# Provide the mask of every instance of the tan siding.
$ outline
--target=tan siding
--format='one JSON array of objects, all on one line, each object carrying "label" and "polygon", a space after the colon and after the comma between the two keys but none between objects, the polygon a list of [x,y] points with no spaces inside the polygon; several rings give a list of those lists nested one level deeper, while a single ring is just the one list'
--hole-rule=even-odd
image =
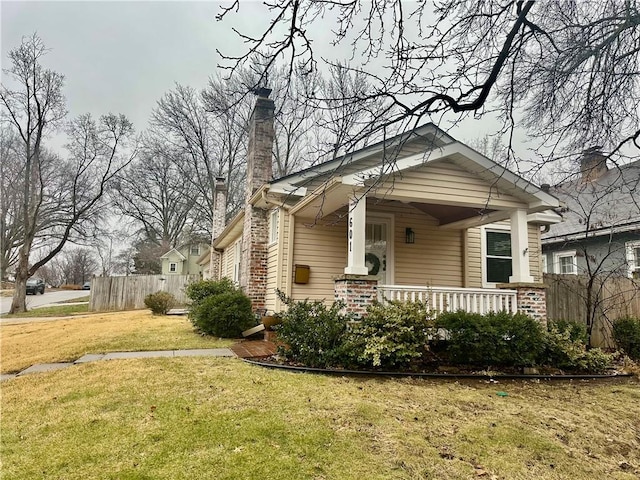
[{"label": "tan siding", "polygon": [[281,289],[290,296],[290,292],[287,291],[287,286],[288,276],[291,275],[291,267],[289,264],[289,237],[290,233],[289,224],[289,214],[284,212],[282,225],[283,231],[281,236],[282,246],[281,250],[282,254],[281,276],[280,283]]},{"label": "tan siding", "polygon": [[468,273],[467,288],[482,288],[482,269],[481,246],[481,229],[477,227],[468,229],[467,251]]},{"label": "tan siding", "polygon": [[439,162],[433,165],[428,165],[403,172],[381,184],[376,190],[376,196],[390,196],[411,199],[420,199],[434,203],[457,205],[480,205],[492,208],[506,208],[523,206],[522,202],[514,197],[499,191],[476,176],[449,162]]},{"label": "tan siding", "polygon": [[[469,281],[467,286],[470,288],[482,287],[482,273],[481,240],[481,227],[468,229],[468,246],[467,251],[469,266]],[[541,282],[542,278],[541,274],[542,270],[541,266],[540,247],[540,225],[528,224],[528,235],[530,262],[530,273],[534,278],[534,282]],[[509,225],[508,221],[498,222],[498,225]]]},{"label": "tan siding", "polygon": [[[394,283],[400,285],[421,285],[463,287],[462,237],[459,230],[447,230],[437,228],[437,220],[409,206],[396,202],[388,202],[382,210],[375,207],[368,209],[372,214],[378,212],[393,213],[395,226],[394,243],[395,250],[394,259]],[[405,244],[405,230],[408,226],[415,232],[415,244]]]},{"label": "tan siding", "polygon": [[[278,242],[268,245],[267,252],[267,273],[265,297],[265,308],[270,311],[276,311],[275,291],[277,287],[277,277],[279,260],[279,255]],[[269,214],[269,224],[268,231],[270,232],[272,227],[271,222],[271,211]],[[278,217],[282,216],[286,213],[282,210],[278,212]],[[282,232],[278,228],[278,235],[280,236]]]},{"label": "tan siding", "polygon": [[530,273],[534,278],[534,282],[543,282],[542,274],[541,255],[540,257],[541,239],[540,226],[536,224],[528,224],[528,237],[530,261]]},{"label": "tan siding", "polygon": [[333,301],[334,293],[334,277],[343,273],[346,262],[346,218],[331,226],[317,225],[312,227],[305,225],[304,221],[296,219],[294,238],[294,249],[293,264],[310,265],[310,281],[307,285],[292,284],[292,297],[297,300],[305,299]]}]

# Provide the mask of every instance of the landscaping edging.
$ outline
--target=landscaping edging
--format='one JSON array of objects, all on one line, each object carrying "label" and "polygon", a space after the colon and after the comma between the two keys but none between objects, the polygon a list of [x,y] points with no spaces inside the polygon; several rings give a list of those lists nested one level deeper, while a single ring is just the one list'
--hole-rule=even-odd
[{"label": "landscaping edging", "polygon": [[244,358],[243,361],[260,367],[298,372],[347,376],[374,376],[407,378],[405,377],[444,379],[467,379],[490,380],[510,379],[533,380],[576,380],[629,379],[633,377],[633,373],[622,373],[613,375],[601,374],[585,375],[587,374],[571,374],[567,375],[549,374],[535,374],[531,375],[521,374],[502,374],[498,375],[431,373],[411,372],[377,371],[354,370],[342,369],[328,369],[309,367],[287,365],[260,361]]}]

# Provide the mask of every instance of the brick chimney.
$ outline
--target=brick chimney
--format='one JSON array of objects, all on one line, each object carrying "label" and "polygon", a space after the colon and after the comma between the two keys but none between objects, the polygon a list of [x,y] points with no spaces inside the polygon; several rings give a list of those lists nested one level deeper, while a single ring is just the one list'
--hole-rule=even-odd
[{"label": "brick chimney", "polygon": [[[227,188],[224,177],[218,177],[215,179],[213,216],[212,229],[212,244],[224,229],[225,225],[226,216]],[[209,277],[217,281],[220,277],[220,254],[214,250],[212,245],[210,255]]]},{"label": "brick chimney", "polygon": [[602,152],[602,146],[593,146],[583,151],[580,165],[581,179],[583,183],[591,182],[599,178],[602,174],[607,172],[608,170],[606,162],[606,157]]},{"label": "brick chimney", "polygon": [[247,155],[247,178],[246,197],[242,244],[242,257],[240,275],[240,285],[252,301],[252,307],[254,311],[264,310],[265,306],[267,271],[268,219],[268,211],[251,205],[249,201],[255,192],[262,186],[270,181],[272,177],[272,153],[274,137],[274,101],[268,98],[272,90],[265,88],[259,88],[254,92],[257,96],[256,103],[249,124],[249,135]]}]

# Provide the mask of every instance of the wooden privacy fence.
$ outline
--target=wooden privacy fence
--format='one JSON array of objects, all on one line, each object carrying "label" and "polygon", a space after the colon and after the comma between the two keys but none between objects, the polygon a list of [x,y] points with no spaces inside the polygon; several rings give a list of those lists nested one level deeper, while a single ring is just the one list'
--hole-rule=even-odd
[{"label": "wooden privacy fence", "polygon": [[114,311],[145,308],[144,299],[147,295],[160,291],[165,291],[175,295],[178,304],[185,304],[187,300],[184,290],[189,283],[199,280],[199,275],[159,275],[135,276],[95,277],[91,283],[91,292],[89,306],[89,311]]},{"label": "wooden privacy fence", "polygon": [[[624,277],[610,277],[603,279],[596,279],[592,292],[599,294],[591,304],[596,306],[596,312],[594,324],[592,331],[591,345],[608,348],[615,347],[612,337],[611,327],[614,320],[627,316],[640,318],[640,291],[638,282]],[[586,324],[588,319],[587,308],[587,289],[588,277],[584,275],[572,275],[544,274],[544,282],[547,287],[546,293],[547,317],[552,320],[568,320],[580,323]]]}]

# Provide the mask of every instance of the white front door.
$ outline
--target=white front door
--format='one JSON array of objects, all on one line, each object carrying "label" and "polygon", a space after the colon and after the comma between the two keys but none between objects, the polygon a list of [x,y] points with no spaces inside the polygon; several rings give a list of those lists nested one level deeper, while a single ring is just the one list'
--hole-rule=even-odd
[{"label": "white front door", "polygon": [[392,259],[392,242],[393,234],[391,218],[382,217],[378,218],[374,217],[369,217],[366,223],[365,248],[365,264],[369,271],[369,275],[376,276],[380,285],[390,284],[393,282]]}]

